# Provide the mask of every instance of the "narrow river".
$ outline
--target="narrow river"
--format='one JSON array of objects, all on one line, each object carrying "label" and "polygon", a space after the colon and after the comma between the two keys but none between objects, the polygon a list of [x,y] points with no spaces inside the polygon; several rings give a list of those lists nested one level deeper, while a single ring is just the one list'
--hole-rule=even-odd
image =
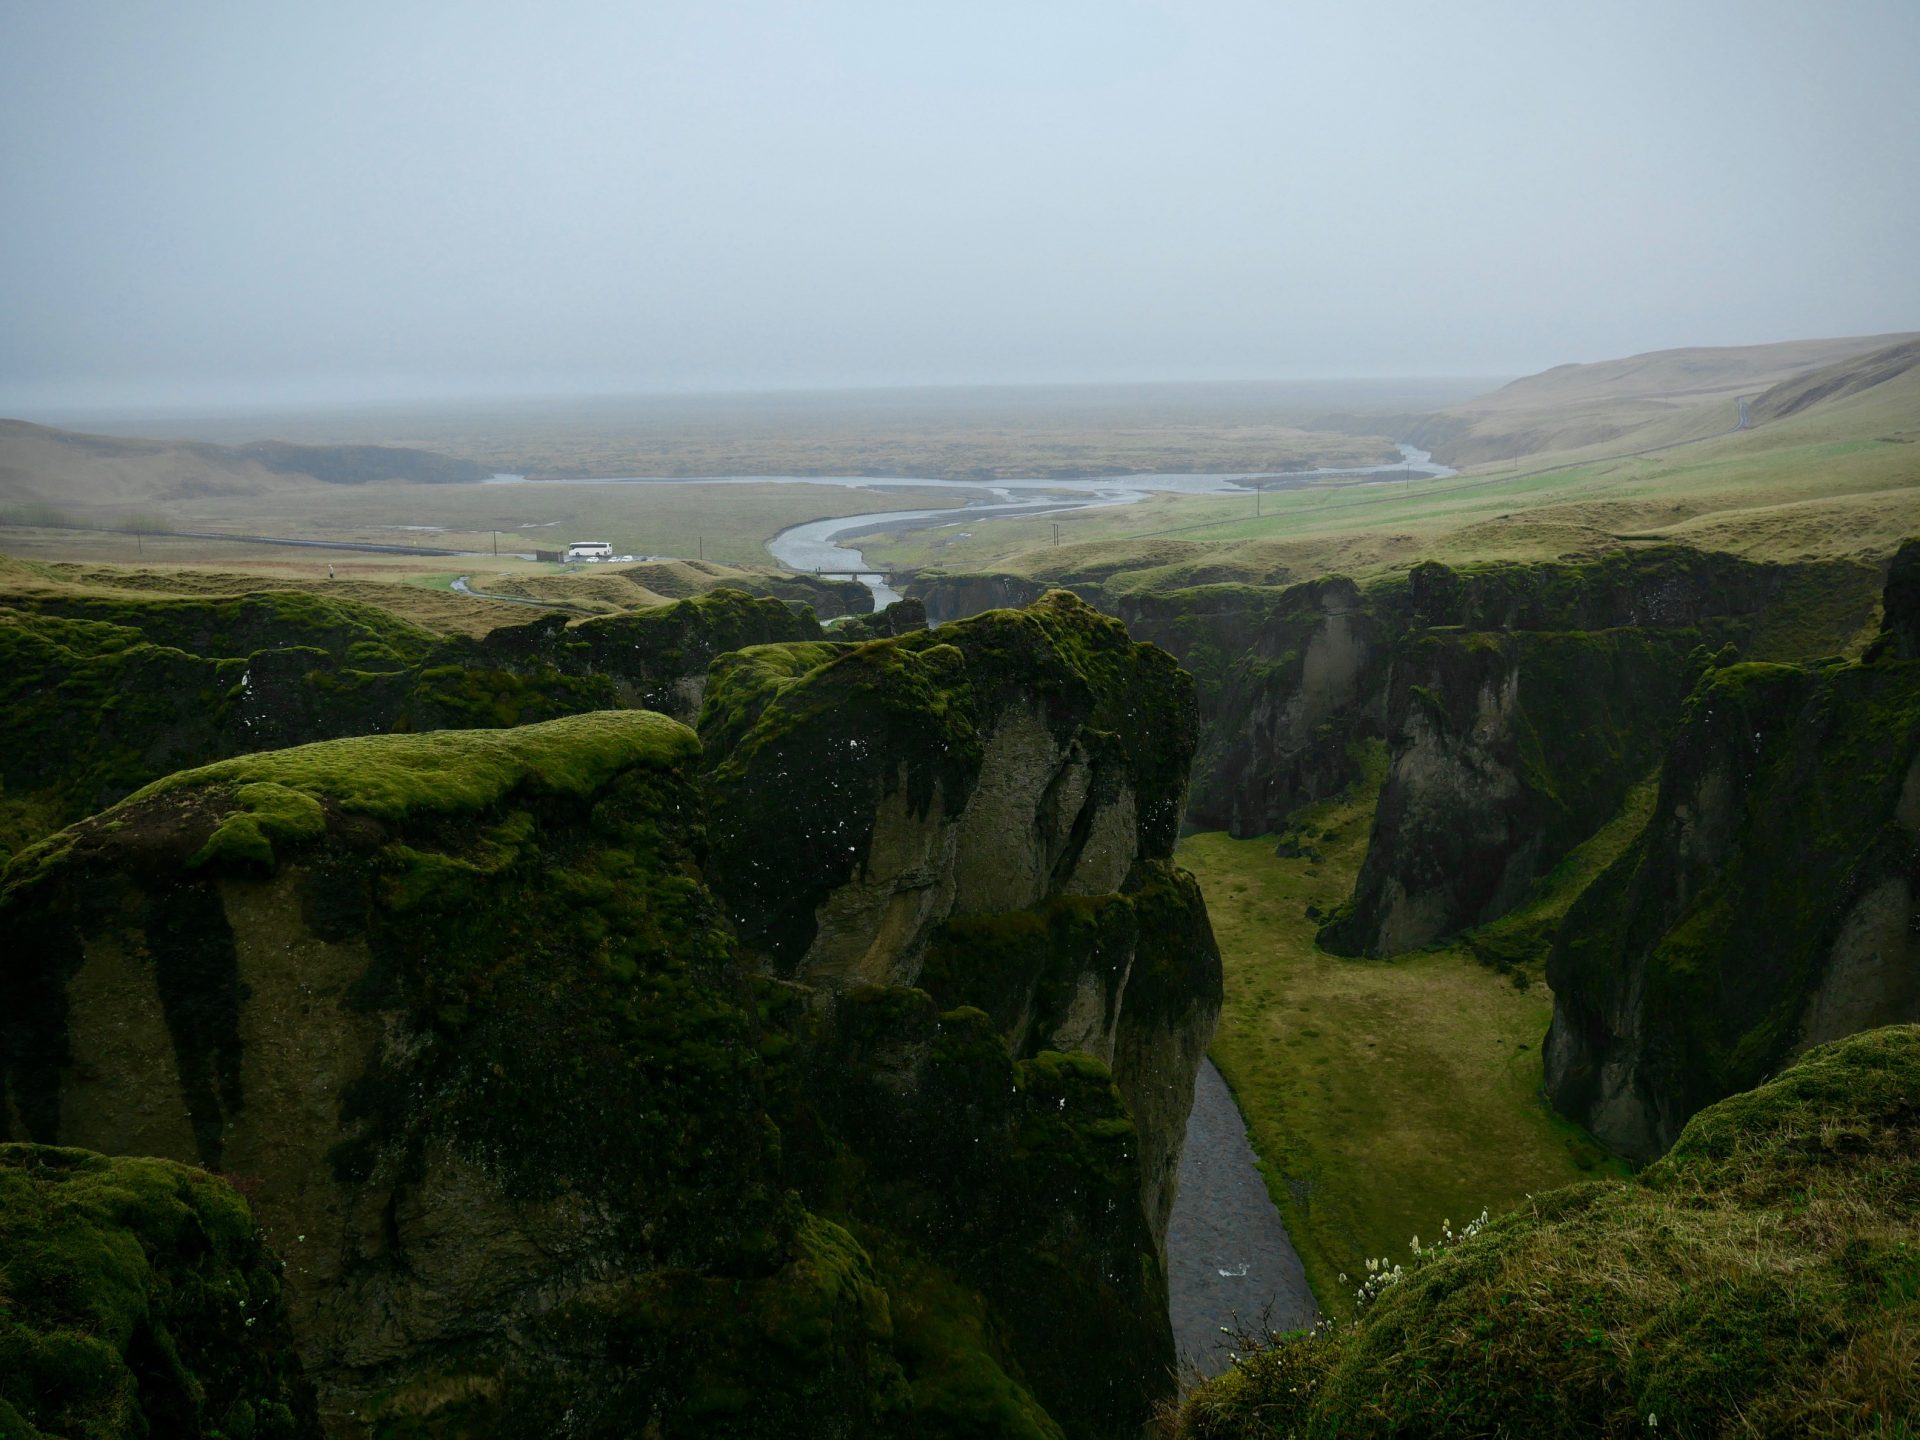
[{"label": "narrow river", "polygon": [[[1036,480],[967,485],[992,492],[997,500],[954,508],[907,510],[838,517],[791,526],[768,541],[767,548],[777,561],[791,570],[853,572],[873,591],[876,610],[901,598],[880,572],[872,571],[860,550],[838,542],[897,529],[971,525],[987,520],[1134,504],[1155,493],[1242,494],[1255,479],[1266,489],[1296,488],[1327,478],[1378,476],[1383,480],[1414,475],[1438,479],[1458,472],[1433,462],[1429,452],[1407,444],[1399,444],[1403,459],[1399,464],[1289,472],[1268,475],[1148,474],[1085,480]],[[873,481],[875,485],[929,482]],[[826,483],[849,484],[845,477],[835,477]]]},{"label": "narrow river", "polygon": [[1301,1262],[1267,1190],[1232,1094],[1211,1060],[1204,1060],[1197,1081],[1168,1235],[1169,1311],[1181,1369],[1214,1376],[1228,1367],[1230,1334],[1241,1328],[1285,1330],[1310,1326],[1317,1311]]},{"label": "narrow river", "polygon": [[1085,479],[1021,479],[1002,481],[933,480],[903,477],[803,476],[629,477],[556,481],[528,481],[523,475],[499,474],[485,484],[617,485],[650,483],[720,485],[780,483],[825,485],[864,489],[948,487],[992,494],[996,499],[954,508],[872,512],[808,522],[785,529],[766,543],[774,560],[790,570],[856,573],[873,592],[877,609],[900,598],[881,572],[873,571],[859,550],[837,542],[893,529],[967,525],[994,519],[1134,504],[1155,493],[1244,494],[1252,481],[1269,490],[1298,488],[1321,479],[1377,476],[1383,480],[1415,476],[1440,479],[1458,472],[1432,461],[1430,452],[1402,443],[1400,463],[1371,466],[1267,473],[1215,474],[1147,474]]}]

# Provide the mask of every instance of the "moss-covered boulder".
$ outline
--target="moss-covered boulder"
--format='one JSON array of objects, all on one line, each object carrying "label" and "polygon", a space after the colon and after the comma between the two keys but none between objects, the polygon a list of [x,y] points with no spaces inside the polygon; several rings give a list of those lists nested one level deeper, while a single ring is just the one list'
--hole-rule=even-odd
[{"label": "moss-covered boulder", "polygon": [[907,598],[894,601],[884,608],[865,615],[857,615],[833,627],[833,638],[844,641],[862,641],[893,636],[927,628],[928,619],[925,604],[917,598]]},{"label": "moss-covered boulder", "polygon": [[157,1159],[110,1159],[85,1150],[0,1143],[0,1434],[11,1440],[74,1436],[113,1440],[150,1436],[239,1440],[318,1440],[314,1400],[295,1353],[282,1296],[281,1266],[265,1247],[246,1203],[227,1183],[187,1166]]},{"label": "moss-covered boulder", "polygon": [[1802,1047],[1878,1025],[1920,1016],[1920,663],[1883,656],[1865,663],[1808,667],[1743,663],[1709,672],[1691,695],[1663,765],[1658,802],[1645,832],[1569,911],[1555,939],[1548,972],[1557,1003],[1543,1058],[1554,1104],[1622,1153],[1642,1159],[1662,1152],[1699,1108],[1757,1082]]},{"label": "moss-covered boulder", "polygon": [[1696,1115],[1667,1156],[1631,1181],[1576,1186],[1542,1195],[1468,1239],[1434,1245],[1351,1324],[1262,1346],[1187,1399],[1177,1429],[1192,1440],[1394,1436],[1838,1436],[1911,1434],[1920,1423],[1920,1374],[1912,1347],[1920,1326],[1920,1026],[1882,1028],[1811,1051],[1774,1080]]}]

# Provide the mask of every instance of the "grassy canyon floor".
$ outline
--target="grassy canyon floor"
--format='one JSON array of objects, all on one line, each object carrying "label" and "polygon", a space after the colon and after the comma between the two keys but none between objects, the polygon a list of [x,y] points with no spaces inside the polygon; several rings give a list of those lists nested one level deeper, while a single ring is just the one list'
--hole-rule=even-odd
[{"label": "grassy canyon floor", "polygon": [[[1290,831],[1308,854],[1277,856],[1273,836],[1238,841],[1221,832],[1190,835],[1178,857],[1200,880],[1223,955],[1227,995],[1211,1055],[1234,1091],[1266,1178],[1323,1309],[1338,1316],[1351,1308],[1339,1275],[1360,1276],[1368,1256],[1404,1258],[1410,1240],[1489,1209],[1498,1215],[1533,1193],[1584,1178],[1609,1165],[1581,1132],[1552,1115],[1542,1098],[1539,1050],[1553,1007],[1536,962],[1504,971],[1477,959],[1469,941],[1378,961],[1333,957],[1315,946],[1316,918],[1348,896],[1363,856],[1385,755],[1375,754],[1368,783],[1305,814]],[[1582,886],[1643,824],[1652,793],[1644,786],[1614,823],[1543,881],[1525,907],[1492,927],[1482,941],[1524,936],[1555,918]]]}]

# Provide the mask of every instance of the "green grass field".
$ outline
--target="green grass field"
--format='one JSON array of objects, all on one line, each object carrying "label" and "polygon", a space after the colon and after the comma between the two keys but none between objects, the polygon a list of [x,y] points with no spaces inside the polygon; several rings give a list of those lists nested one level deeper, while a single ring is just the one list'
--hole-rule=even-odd
[{"label": "green grass field", "polygon": [[[1338,1275],[1359,1276],[1367,1256],[1403,1257],[1414,1234],[1432,1236],[1445,1219],[1460,1224],[1485,1208],[1500,1214],[1528,1195],[1611,1167],[1580,1131],[1552,1114],[1542,1098],[1539,1050],[1553,1007],[1535,958],[1505,969],[1478,960],[1469,941],[1380,961],[1334,957],[1314,945],[1315,917],[1347,898],[1364,853],[1385,756],[1375,747],[1368,784],[1304,813],[1292,828],[1319,857],[1280,858],[1273,837],[1237,841],[1220,832],[1190,835],[1177,856],[1200,880],[1223,955],[1226,1000],[1211,1054],[1235,1093],[1268,1183],[1324,1310],[1339,1316],[1350,1308]],[[1654,797],[1645,784],[1614,823],[1544,880],[1523,907],[1482,933],[1484,948],[1504,955],[1524,951],[1644,823]]]},{"label": "green grass field", "polygon": [[[876,562],[948,571],[999,570],[1041,578],[1091,568],[1128,571],[1124,584],[1148,589],[1220,579],[1273,583],[1336,570],[1359,577],[1430,558],[1452,561],[1549,558],[1618,545],[1623,534],[1678,541],[1770,559],[1842,556],[1881,558],[1920,526],[1920,371],[1872,390],[1765,426],[1650,454],[1602,460],[1551,453],[1480,467],[1446,479],[1334,481],[1301,488],[1218,496],[1158,495],[1136,505],[968,525],[964,540],[956,528],[910,531],[863,541],[863,551]],[[1062,544],[1050,544],[1057,523]]]},{"label": "green grass field", "polygon": [[[571,538],[605,538],[618,553],[661,555],[753,568],[773,565],[765,543],[784,528],[812,520],[888,509],[953,507],[984,493],[958,488],[901,487],[859,489],[836,485],[771,483],[710,486],[652,482],[599,485],[536,481],[520,485],[412,484],[282,486],[256,494],[194,496],[143,508],[143,522],[154,528],[429,547],[478,553],[478,563],[487,564],[496,548],[510,569],[512,553],[562,549]],[[309,554],[235,542],[14,527],[0,529],[0,551],[28,559],[222,565],[266,560],[315,566],[344,562],[348,554]],[[64,507],[72,523],[116,525],[116,514],[76,504]],[[427,574],[470,562],[422,556],[403,568]],[[361,563],[387,557],[356,556]]]}]

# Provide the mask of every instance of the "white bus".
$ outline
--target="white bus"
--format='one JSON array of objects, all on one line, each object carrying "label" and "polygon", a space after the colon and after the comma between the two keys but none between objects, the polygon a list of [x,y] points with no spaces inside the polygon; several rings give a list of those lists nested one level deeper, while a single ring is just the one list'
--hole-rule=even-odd
[{"label": "white bus", "polygon": [[599,540],[582,540],[569,542],[565,556],[566,562],[611,560],[613,556],[613,549],[610,542]]}]

